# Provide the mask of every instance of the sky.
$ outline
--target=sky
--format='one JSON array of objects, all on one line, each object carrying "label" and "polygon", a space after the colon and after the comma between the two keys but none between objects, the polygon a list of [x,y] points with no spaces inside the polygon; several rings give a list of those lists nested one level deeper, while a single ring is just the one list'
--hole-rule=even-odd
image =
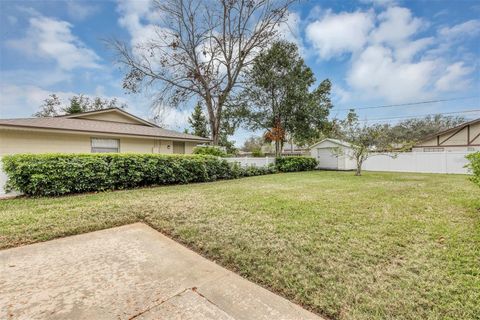
[{"label": "sky", "polygon": [[[480,117],[480,112],[459,114],[454,112],[480,109],[480,1],[466,0],[449,1],[435,0],[414,1],[398,0],[321,0],[315,1],[300,1],[290,8],[287,23],[279,28],[280,36],[297,44],[306,63],[313,70],[318,83],[327,77],[333,82],[332,99],[334,105],[330,117],[343,118],[349,108],[356,108],[361,120],[371,122],[396,122],[402,117],[439,113],[465,116],[469,118]],[[74,94],[115,98],[128,104],[127,111],[147,119],[153,116],[151,94],[127,94],[122,88],[123,73],[107,43],[107,39],[117,39],[133,44],[143,40],[158,16],[150,7],[148,0],[48,1],[18,1],[0,0],[0,118],[30,117],[50,94],[54,93],[66,101]],[[165,110],[161,115],[165,127],[181,131],[189,126],[187,120],[192,110],[188,107]],[[241,128],[233,137],[239,147],[253,133]],[[432,100],[451,100],[441,102],[366,109],[360,108],[428,101]]]}]

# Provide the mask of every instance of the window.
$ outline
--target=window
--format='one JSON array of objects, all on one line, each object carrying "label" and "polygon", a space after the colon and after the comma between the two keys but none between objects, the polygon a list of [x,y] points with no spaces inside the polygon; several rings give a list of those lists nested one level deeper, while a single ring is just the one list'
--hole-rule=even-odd
[{"label": "window", "polygon": [[112,153],[119,152],[120,150],[120,141],[117,139],[91,138],[91,152],[94,153]]},{"label": "window", "polygon": [[429,148],[423,148],[423,151],[426,152],[443,152],[444,150],[444,148],[438,148],[433,147]]}]

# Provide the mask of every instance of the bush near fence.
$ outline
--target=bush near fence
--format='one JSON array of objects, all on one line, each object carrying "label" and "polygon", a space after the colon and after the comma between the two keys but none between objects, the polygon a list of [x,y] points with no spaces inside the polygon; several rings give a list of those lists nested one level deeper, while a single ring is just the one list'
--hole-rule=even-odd
[{"label": "bush near fence", "polygon": [[471,162],[466,166],[472,171],[473,175],[470,179],[479,186],[480,186],[480,152],[476,152],[468,155],[465,157]]},{"label": "bush near fence", "polygon": [[315,158],[309,157],[297,156],[299,157],[280,157],[275,159],[275,164],[278,170],[282,172],[288,172],[305,171],[314,170],[318,164],[317,160]]},{"label": "bush near fence", "polygon": [[9,178],[7,185],[8,190],[16,190],[28,195],[41,196],[121,189],[170,184],[181,184],[193,182],[206,182],[221,179],[230,179],[276,172],[274,168],[269,167],[261,168],[245,168],[232,164],[218,157],[198,155],[169,155],[147,154],[43,154],[39,155],[25,154],[4,156],[3,160],[3,168]]},{"label": "bush near fence", "polygon": [[227,153],[218,147],[212,146],[204,146],[200,147],[195,147],[193,150],[193,154],[204,155],[209,155],[221,157],[226,157],[227,155]]}]

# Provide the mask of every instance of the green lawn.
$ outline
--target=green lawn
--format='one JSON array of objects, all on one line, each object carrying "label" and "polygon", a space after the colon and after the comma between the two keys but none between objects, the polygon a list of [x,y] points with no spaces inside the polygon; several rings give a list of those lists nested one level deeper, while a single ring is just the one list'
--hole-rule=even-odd
[{"label": "green lawn", "polygon": [[478,319],[480,312],[480,190],[466,176],[388,173],[366,173],[361,177],[355,177],[353,173],[325,172],[306,172],[272,175],[211,183],[163,187],[54,198],[0,200],[0,248],[6,248],[141,221],[169,235],[208,257],[250,279],[322,315],[335,319]]}]

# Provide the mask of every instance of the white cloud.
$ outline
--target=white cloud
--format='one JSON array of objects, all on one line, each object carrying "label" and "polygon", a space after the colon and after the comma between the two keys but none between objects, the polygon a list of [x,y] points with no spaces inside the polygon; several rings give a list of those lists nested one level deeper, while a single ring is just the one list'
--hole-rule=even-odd
[{"label": "white cloud", "polygon": [[290,42],[295,43],[299,49],[300,54],[305,55],[306,53],[306,49],[303,43],[303,39],[301,35],[300,27],[301,21],[300,15],[296,12],[288,12],[287,18],[285,22],[279,25],[278,30],[279,36],[283,39]]},{"label": "white cloud", "polygon": [[455,25],[451,27],[444,27],[439,30],[439,36],[447,38],[447,39],[462,38],[470,36],[474,36],[480,34],[480,20],[470,20],[463,23]]},{"label": "white cloud", "polygon": [[17,50],[23,54],[33,57],[53,60],[57,63],[59,68],[65,70],[71,70],[77,68],[100,68],[98,62],[100,59],[97,54],[78,39],[71,31],[72,25],[68,22],[39,15],[35,15],[29,19],[29,27],[25,37],[18,39],[9,40],[6,42],[8,46]]},{"label": "white cloud", "polygon": [[0,118],[25,117],[31,117],[33,113],[37,111],[39,107],[48,96],[53,93],[57,94],[62,99],[67,99],[76,93],[71,92],[67,92],[46,90],[34,85],[22,85],[0,84]]},{"label": "white cloud", "polygon": [[354,62],[347,76],[347,81],[352,88],[363,93],[364,95],[380,97],[393,102],[397,102],[424,98],[428,96],[428,87],[435,69],[435,63],[432,61],[422,61],[415,63],[403,63],[395,60],[394,55],[391,49],[381,46],[371,46],[366,48]]},{"label": "white cloud", "polygon": [[350,55],[351,59],[346,71],[346,79],[351,95],[339,92],[340,99],[363,98],[385,99],[389,102],[400,102],[416,100],[433,96],[443,91],[463,90],[468,88],[470,74],[475,70],[465,66],[465,56],[454,62],[445,49],[455,38],[475,35],[480,33],[480,20],[472,20],[450,27],[444,27],[438,31],[438,36],[418,37],[431,26],[428,21],[415,17],[409,9],[392,6],[384,9],[378,13],[371,11],[358,11],[350,13],[343,12],[336,14],[329,12],[307,25],[307,37],[319,58],[330,59],[336,57]]},{"label": "white cloud", "polygon": [[436,81],[435,86],[437,90],[444,91],[453,91],[465,89],[470,83],[470,79],[467,78],[468,75],[472,73],[474,69],[470,67],[466,67],[463,62],[457,62],[452,64],[447,67],[445,73]]},{"label": "white cloud", "polygon": [[359,50],[366,44],[368,37],[370,31],[374,25],[373,16],[371,12],[359,12],[333,14],[329,11],[324,17],[309,24],[306,29],[306,36],[316,50],[321,58],[328,58]]},{"label": "white cloud", "polygon": [[185,109],[179,109],[168,107],[161,107],[155,109],[156,120],[157,124],[162,127],[167,128],[172,130],[183,131],[183,129],[190,127],[188,123],[188,118],[191,114],[193,110]]},{"label": "white cloud", "polygon": [[120,13],[119,24],[127,30],[131,37],[131,42],[132,46],[138,46],[153,38],[156,33],[156,29],[152,22],[158,21],[159,18],[158,11],[153,9],[151,0],[119,0],[118,2],[117,11]]},{"label": "white cloud", "polygon": [[80,2],[73,0],[71,0],[66,2],[68,15],[74,20],[80,21],[85,19],[93,15],[98,12],[100,8],[97,6],[90,3],[84,2]]},{"label": "white cloud", "polygon": [[383,43],[394,46],[401,46],[420,30],[425,23],[420,19],[413,17],[410,10],[406,8],[392,7],[378,15],[378,19],[380,22],[379,26],[374,30],[370,36],[370,41],[377,43]]}]

